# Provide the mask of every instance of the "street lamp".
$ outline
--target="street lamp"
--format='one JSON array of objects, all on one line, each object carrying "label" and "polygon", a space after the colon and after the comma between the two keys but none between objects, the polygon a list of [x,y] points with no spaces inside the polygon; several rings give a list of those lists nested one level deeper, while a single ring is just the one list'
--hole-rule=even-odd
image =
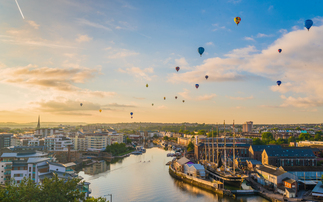
[{"label": "street lamp", "polygon": [[104,195],[104,198],[106,196],[110,196],[111,201],[109,202],[112,202],[112,194],[106,194],[108,195]]}]

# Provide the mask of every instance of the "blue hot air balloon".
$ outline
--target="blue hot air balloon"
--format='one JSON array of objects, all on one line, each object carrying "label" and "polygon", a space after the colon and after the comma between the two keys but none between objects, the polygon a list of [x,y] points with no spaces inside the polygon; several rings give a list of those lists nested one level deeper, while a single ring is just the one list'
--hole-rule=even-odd
[{"label": "blue hot air balloon", "polygon": [[195,84],[196,89],[200,88],[199,87],[199,84]]},{"label": "blue hot air balloon", "polygon": [[202,47],[199,47],[198,49],[198,53],[199,53],[201,57],[204,52],[206,50]]},{"label": "blue hot air balloon", "polygon": [[205,78],[208,79],[208,75],[206,75]]},{"label": "blue hot air balloon", "polygon": [[309,30],[313,24],[313,21],[309,19],[305,21],[305,26],[308,30],[309,32]]},{"label": "blue hot air balloon", "polygon": [[277,82],[278,87],[279,86],[280,86],[282,82],[279,80]]},{"label": "blue hot air balloon", "polygon": [[282,51],[282,49],[278,49],[278,52],[281,53]]},{"label": "blue hot air balloon", "polygon": [[132,117],[133,113],[133,112],[131,112],[130,114]]}]

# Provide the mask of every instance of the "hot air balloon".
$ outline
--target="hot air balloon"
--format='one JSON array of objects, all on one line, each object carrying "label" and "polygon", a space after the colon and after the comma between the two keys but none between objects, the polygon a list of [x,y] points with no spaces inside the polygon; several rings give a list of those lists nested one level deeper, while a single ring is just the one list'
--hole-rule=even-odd
[{"label": "hot air balloon", "polygon": [[199,53],[201,57],[202,55],[203,54],[205,49],[203,47],[199,47],[198,49],[198,53]]},{"label": "hot air balloon", "polygon": [[241,18],[240,17],[236,17],[235,16],[234,21],[237,25],[238,27],[239,22],[240,24]]},{"label": "hot air balloon", "polygon": [[196,89],[200,88],[199,87],[199,84],[195,84]]},{"label": "hot air balloon", "polygon": [[130,112],[131,117],[133,114],[133,112]]},{"label": "hot air balloon", "polygon": [[154,103],[152,103],[152,106],[154,106]]},{"label": "hot air balloon", "polygon": [[177,72],[180,70],[180,67],[176,66],[178,67],[175,68]]},{"label": "hot air balloon", "polygon": [[146,84],[146,87],[148,87],[148,84]]},{"label": "hot air balloon", "polygon": [[164,97],[164,101],[166,98],[167,97]]},{"label": "hot air balloon", "polygon": [[208,79],[208,75],[206,75],[205,78]]},{"label": "hot air balloon", "polygon": [[177,99],[177,96],[175,96],[175,99]]},{"label": "hot air balloon", "polygon": [[131,120],[133,118],[131,115]]},{"label": "hot air balloon", "polygon": [[313,21],[309,19],[305,21],[305,26],[308,30],[309,32],[309,30],[313,24]]},{"label": "hot air balloon", "polygon": [[278,49],[278,52],[281,53],[282,51],[282,49]]},{"label": "hot air balloon", "polygon": [[80,104],[81,108],[83,104],[81,102]]},{"label": "hot air balloon", "polygon": [[100,108],[99,112],[101,113],[102,111]]},{"label": "hot air balloon", "polygon": [[181,101],[184,103],[185,101],[186,100]]},{"label": "hot air balloon", "polygon": [[279,80],[276,82],[278,86],[280,86],[282,82]]}]

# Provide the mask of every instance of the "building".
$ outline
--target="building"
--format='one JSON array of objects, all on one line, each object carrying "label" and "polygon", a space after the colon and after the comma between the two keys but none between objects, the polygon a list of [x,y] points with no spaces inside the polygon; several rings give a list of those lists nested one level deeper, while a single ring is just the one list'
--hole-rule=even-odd
[{"label": "building", "polygon": [[[19,182],[24,177],[29,177],[29,174],[33,174],[30,172],[36,172],[34,171],[29,172],[29,166],[33,167],[31,161],[28,165],[28,160],[37,158],[39,160],[45,159],[45,158],[50,160],[50,158],[48,158],[48,154],[44,152],[34,151],[23,151],[25,152],[13,153],[4,153],[1,155],[0,168],[0,184],[5,184],[5,182],[10,180],[12,177],[16,177]],[[34,162],[36,162],[35,159]]]},{"label": "building", "polygon": [[68,150],[68,146],[73,146],[72,140],[71,139],[66,137],[62,135],[55,135],[51,136],[45,137],[44,141],[44,145],[45,145],[48,151],[66,151]]},{"label": "building", "polygon": [[246,160],[247,166],[249,170],[254,170],[255,168],[256,167],[262,165],[262,162],[261,162],[257,160],[251,159],[250,160]]},{"label": "building", "polygon": [[184,174],[184,170],[185,164],[190,163],[188,164],[193,164],[190,160],[185,157],[182,157],[182,158],[176,161],[175,160],[174,166],[175,170],[179,172],[183,172]]},{"label": "building", "polygon": [[108,134],[106,133],[94,133],[90,134],[84,134],[86,135],[87,143],[87,150],[96,151],[101,151],[106,149],[107,145],[111,145],[111,139],[110,139]]},{"label": "building", "polygon": [[257,168],[256,169],[257,173],[258,172],[257,178],[257,182],[265,186],[273,186],[276,191],[278,187],[283,186],[284,186],[284,184],[283,180],[287,178],[297,180],[297,177],[294,175],[284,170],[274,166],[266,165],[264,165]]},{"label": "building", "polygon": [[0,136],[0,149],[7,147],[10,147],[11,145],[11,139],[13,135],[14,134],[5,133],[1,133]]},{"label": "building", "polygon": [[38,137],[40,137],[44,138],[50,136],[61,134],[65,133],[64,132],[63,129],[59,128],[37,128],[35,131],[34,135]]},{"label": "building", "polygon": [[313,183],[311,184],[315,183],[315,184],[322,179],[323,173],[323,167],[321,166],[281,166],[281,170],[282,169],[296,176],[297,176],[298,180],[303,183],[306,182]]},{"label": "building", "polygon": [[243,127],[242,132],[251,133],[252,131],[253,126],[253,122],[251,121],[247,122],[246,122],[241,126]]},{"label": "building", "polygon": [[200,164],[194,164],[186,163],[185,166],[184,173],[188,175],[188,176],[192,176],[192,177],[205,179],[205,170],[204,166],[203,166]]},{"label": "building", "polygon": [[189,146],[187,145],[191,142],[194,143],[194,140],[190,138],[178,137],[177,140],[177,144],[185,146]]},{"label": "building", "polygon": [[88,147],[88,143],[87,139],[85,135],[80,135],[76,134],[76,135],[69,136],[70,140],[71,139],[74,146],[74,149],[78,151],[86,151]]},{"label": "building", "polygon": [[305,140],[307,141],[299,141],[297,145],[299,147],[323,147],[323,141],[311,141]]},{"label": "building", "polygon": [[262,154],[262,164],[265,165],[270,165],[278,167],[281,166],[317,166],[317,162],[316,157],[312,151],[311,149],[305,149],[283,148],[279,149],[277,148],[265,148]]},{"label": "building", "polygon": [[322,181],[319,181],[312,191],[312,196],[316,197],[320,199],[322,199],[323,197],[323,186]]},{"label": "building", "polygon": [[279,149],[283,148],[279,145],[250,145],[249,150],[249,156],[254,159],[258,161],[262,162],[262,154],[263,150],[267,148]]}]

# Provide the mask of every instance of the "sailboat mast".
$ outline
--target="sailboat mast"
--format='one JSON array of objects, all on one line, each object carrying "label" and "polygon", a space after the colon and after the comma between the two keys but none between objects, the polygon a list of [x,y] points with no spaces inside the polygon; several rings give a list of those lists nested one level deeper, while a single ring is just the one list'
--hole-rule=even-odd
[{"label": "sailboat mast", "polygon": [[213,126],[212,128],[212,161],[214,164],[214,141],[213,130]]},{"label": "sailboat mast", "polygon": [[209,163],[211,159],[209,158],[211,158],[210,151],[210,141],[208,136],[207,135],[208,141],[208,155],[209,159],[208,157]]},{"label": "sailboat mast", "polygon": [[226,160],[227,162],[226,155],[226,139],[225,124],[225,119],[224,122],[224,169],[226,172]]},{"label": "sailboat mast", "polygon": [[217,135],[217,168],[219,165],[219,158],[218,160],[219,154],[218,142],[219,136],[219,126],[217,122],[217,132],[218,130]]},{"label": "sailboat mast", "polygon": [[235,132],[234,119],[233,122],[233,174],[235,177]]}]

